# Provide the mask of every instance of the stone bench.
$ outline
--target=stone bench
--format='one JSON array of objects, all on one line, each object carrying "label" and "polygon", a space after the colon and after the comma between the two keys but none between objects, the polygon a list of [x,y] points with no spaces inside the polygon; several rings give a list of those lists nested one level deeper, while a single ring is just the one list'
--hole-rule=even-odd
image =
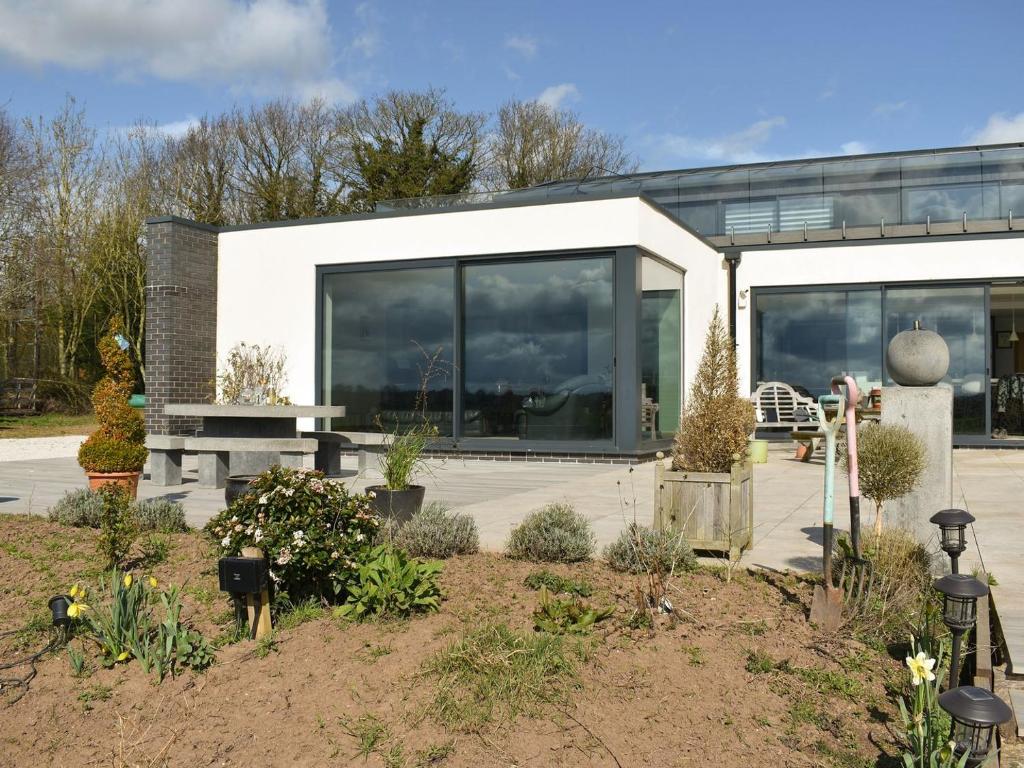
[{"label": "stone bench", "polygon": [[199,487],[223,488],[228,474],[230,454],[234,452],[271,452],[280,454],[280,465],[286,467],[299,467],[306,466],[308,456],[310,465],[318,447],[317,439],[303,438],[227,437],[192,437],[184,439],[184,450],[197,452],[199,463]]},{"label": "stone bench", "polygon": [[348,437],[334,432],[301,432],[299,438],[315,439],[318,444],[314,462],[314,468],[329,476],[335,476],[341,473],[341,463],[342,445],[352,446],[352,442]]},{"label": "stone bench", "polygon": [[145,446],[149,451],[150,471],[150,479],[153,484],[160,486],[181,485],[182,467],[182,456],[184,448],[185,437],[167,435],[146,435]]}]

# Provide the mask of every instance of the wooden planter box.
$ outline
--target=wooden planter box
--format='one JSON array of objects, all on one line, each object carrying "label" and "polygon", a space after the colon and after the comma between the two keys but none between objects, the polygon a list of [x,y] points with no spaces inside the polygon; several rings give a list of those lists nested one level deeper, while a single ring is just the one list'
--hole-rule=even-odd
[{"label": "wooden planter box", "polygon": [[729,473],[705,473],[676,471],[666,468],[663,453],[657,453],[654,525],[656,529],[682,532],[693,549],[727,553],[732,560],[738,560],[742,550],[753,546],[753,468],[749,460],[734,464]]}]

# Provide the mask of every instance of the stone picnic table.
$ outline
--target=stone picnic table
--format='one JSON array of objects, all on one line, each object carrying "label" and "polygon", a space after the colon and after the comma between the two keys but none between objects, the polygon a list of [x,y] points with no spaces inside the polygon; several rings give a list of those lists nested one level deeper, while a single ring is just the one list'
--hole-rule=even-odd
[{"label": "stone picnic table", "polygon": [[227,475],[256,475],[275,464],[303,466],[303,456],[315,456],[314,466],[330,473],[340,461],[339,444],[345,440],[340,435],[322,432],[298,432],[297,418],[342,418],[346,412],[345,406],[199,404],[177,403],[164,405],[164,412],[171,416],[197,417],[202,419],[202,428],[195,437],[161,439],[159,435],[152,438],[151,452],[155,449],[165,454],[171,451],[194,450],[199,454],[200,486],[223,487]]}]

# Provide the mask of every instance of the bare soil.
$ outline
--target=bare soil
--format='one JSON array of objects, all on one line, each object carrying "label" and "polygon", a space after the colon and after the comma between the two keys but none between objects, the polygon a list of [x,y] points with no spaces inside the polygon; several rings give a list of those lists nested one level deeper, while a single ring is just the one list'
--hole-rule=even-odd
[{"label": "bare soil", "polygon": [[[352,624],[325,617],[279,632],[268,654],[258,656],[256,643],[246,640],[221,647],[216,664],[204,674],[186,673],[158,684],[134,663],[74,678],[65,651],[43,658],[26,694],[9,707],[0,699],[0,765],[318,766],[322,765],[415,766],[844,766],[895,765],[897,716],[888,687],[904,684],[898,660],[851,640],[817,635],[806,622],[811,586],[791,575],[738,572],[728,584],[721,574],[706,571],[674,577],[668,592],[676,610],[653,630],[629,628],[637,578],[614,572],[599,562],[548,569],[592,584],[591,604],[617,606],[616,613],[582,641],[587,652],[568,702],[547,704],[534,716],[490,724],[474,732],[447,730],[431,715],[437,680],[421,671],[427,659],[469,631],[493,622],[531,633],[537,596],[522,580],[539,566],[482,554],[447,560],[443,574],[445,600],[440,612],[397,622]],[[0,639],[0,663],[45,645],[46,600],[77,582],[96,578],[93,531],[64,528],[39,519],[0,516],[0,631],[36,622],[37,630]],[[174,536],[170,559],[152,570],[160,582],[185,584],[185,614],[211,638],[231,629],[229,602],[217,591],[215,554],[199,533]],[[768,671],[757,671],[757,659],[774,661]]]}]

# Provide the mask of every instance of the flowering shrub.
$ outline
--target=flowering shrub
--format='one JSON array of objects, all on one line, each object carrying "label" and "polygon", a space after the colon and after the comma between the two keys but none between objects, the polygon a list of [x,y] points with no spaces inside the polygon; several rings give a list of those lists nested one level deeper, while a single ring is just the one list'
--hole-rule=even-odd
[{"label": "flowering shrub", "polygon": [[350,494],[343,485],[327,481],[322,472],[274,466],[252,481],[247,492],[207,524],[206,530],[218,540],[221,553],[228,556],[240,555],[243,547],[260,547],[268,558],[271,577],[278,592],[293,601],[314,597],[336,597],[359,566],[362,556],[374,539],[379,522],[372,510],[370,497]]}]

